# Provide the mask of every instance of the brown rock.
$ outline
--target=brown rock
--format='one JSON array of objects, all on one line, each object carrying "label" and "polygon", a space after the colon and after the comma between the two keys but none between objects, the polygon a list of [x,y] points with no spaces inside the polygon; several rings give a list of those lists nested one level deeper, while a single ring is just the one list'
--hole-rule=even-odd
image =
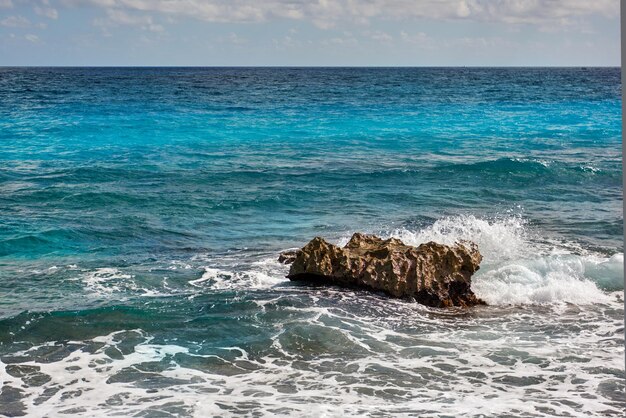
[{"label": "brown rock", "polygon": [[463,307],[486,303],[476,297],[470,288],[472,274],[478,270],[482,258],[475,243],[463,242],[450,246],[429,242],[416,247],[407,245],[395,238],[384,240],[375,236],[355,233],[347,244],[342,248],[329,243],[317,236],[296,253],[287,276],[291,280],[303,280],[342,286],[366,288],[377,291],[382,291],[394,297],[413,298],[418,302],[429,306],[440,307],[461,306]]}]

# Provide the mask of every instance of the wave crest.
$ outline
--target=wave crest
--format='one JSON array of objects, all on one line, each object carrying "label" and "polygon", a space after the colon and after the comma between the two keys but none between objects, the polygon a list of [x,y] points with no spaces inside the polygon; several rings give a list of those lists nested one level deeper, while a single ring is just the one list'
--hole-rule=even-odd
[{"label": "wave crest", "polygon": [[401,239],[408,244],[417,245],[430,241],[434,241],[450,245],[460,240],[470,240],[476,242],[484,258],[479,271],[475,275],[472,286],[477,295],[491,305],[522,304],[570,303],[578,304],[607,303],[614,299],[608,292],[624,290],[623,252],[607,257],[582,251],[572,252],[575,245],[566,246],[558,243],[549,243],[538,239],[530,232],[526,221],[518,215],[493,219],[483,219],[470,215],[440,218],[430,226],[417,231],[402,229],[393,231],[390,235]]}]

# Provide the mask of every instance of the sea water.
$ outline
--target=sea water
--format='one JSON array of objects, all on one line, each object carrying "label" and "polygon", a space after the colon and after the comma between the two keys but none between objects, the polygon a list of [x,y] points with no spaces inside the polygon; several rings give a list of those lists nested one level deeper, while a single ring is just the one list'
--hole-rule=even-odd
[{"label": "sea water", "polygon": [[[313,416],[623,416],[625,408],[623,240],[620,70],[616,68],[394,68],[1,68],[0,77],[0,414],[15,416]],[[275,261],[282,250],[298,247],[317,235],[341,245],[356,231],[396,237],[414,245],[432,240],[449,244],[463,238],[477,242],[484,259],[471,287],[489,306],[470,309],[435,309],[362,291],[293,283],[284,278],[289,268]]]}]

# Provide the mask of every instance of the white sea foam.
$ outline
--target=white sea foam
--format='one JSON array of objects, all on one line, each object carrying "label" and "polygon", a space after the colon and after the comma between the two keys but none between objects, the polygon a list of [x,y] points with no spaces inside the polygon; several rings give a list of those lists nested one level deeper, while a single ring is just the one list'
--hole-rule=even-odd
[{"label": "white sea foam", "polygon": [[592,255],[570,255],[545,256],[509,262],[476,275],[472,287],[477,294],[491,304],[516,304],[565,302],[579,304],[587,304],[610,301],[611,297],[607,291],[623,290],[623,254],[617,254],[609,258],[603,258]]},{"label": "white sea foam", "polygon": [[484,219],[469,215],[465,216],[446,217],[438,220],[430,226],[416,231],[402,229],[393,231],[391,235],[396,237],[411,245],[419,245],[426,242],[433,241],[444,244],[451,245],[461,240],[470,240],[477,244],[484,258],[483,263],[495,263],[527,256],[529,252],[529,245],[526,223],[523,218],[515,216],[492,220]]},{"label": "white sea foam", "polygon": [[86,289],[92,296],[109,298],[112,297],[120,297],[123,299],[131,295],[140,295],[144,297],[157,297],[169,295],[168,289],[157,289],[144,287],[137,283],[135,275],[124,272],[116,268],[107,267],[103,267],[93,270],[85,271],[77,278],[82,281]]},{"label": "white sea foam", "polygon": [[[361,416],[370,414],[435,416],[506,415],[619,416],[624,411],[617,398],[623,397],[623,385],[615,376],[623,374],[623,283],[623,255],[578,254],[566,247],[534,240],[523,221],[517,217],[491,220],[470,217],[445,218],[420,231],[397,230],[390,234],[414,245],[433,240],[450,244],[462,239],[475,241],[486,259],[473,281],[473,289],[492,306],[461,317],[405,302],[339,289],[280,288],[266,298],[252,298],[258,307],[254,326],[271,333],[260,352],[249,352],[249,347],[222,347],[207,355],[192,348],[193,344],[156,344],[151,336],[140,330],[118,332],[84,341],[44,344],[50,351],[63,344],[79,346],[60,360],[44,362],[29,359],[40,346],[11,356],[36,372],[23,375],[8,372],[11,365],[0,363],[0,378],[5,385],[22,389],[26,416],[55,416],[66,410],[77,416],[129,415],[154,413],[202,417],[240,414],[272,416]],[[186,282],[194,291],[265,289],[284,283],[288,268],[270,257],[240,264],[235,260],[195,260],[179,265],[185,270],[194,263],[204,263],[201,277]],[[133,290],[134,276],[118,269],[102,268],[81,275],[88,288],[101,293]],[[27,381],[35,375],[48,376],[42,385],[29,385]],[[129,350],[124,340],[143,340]]]},{"label": "white sea foam", "polygon": [[[240,346],[218,347],[211,354],[201,354],[188,346],[154,343],[154,339],[140,330],[122,331],[88,340],[65,343],[77,347],[60,360],[41,362],[28,360],[41,346],[13,354],[14,359],[25,358],[20,364],[36,371],[17,376],[8,372],[8,365],[0,363],[0,377],[7,386],[25,388],[24,402],[28,416],[58,415],[62,411],[70,411],[76,416],[130,415],[155,413],[201,417],[221,415],[308,416],[361,416],[376,412],[385,415],[407,414],[424,416],[513,415],[541,415],[543,407],[548,414],[564,416],[619,416],[623,409],[618,401],[620,385],[615,373],[623,372],[623,344],[613,338],[621,333],[619,323],[605,319],[601,312],[582,311],[564,312],[562,317],[553,312],[545,316],[526,311],[507,311],[480,318],[454,318],[455,325],[420,306],[386,300],[369,313],[353,313],[364,301],[343,291],[332,294],[339,298],[331,307],[314,303],[298,307],[280,302],[280,298],[266,301],[275,319],[278,308],[289,318],[269,336],[271,347],[253,355]],[[33,374],[48,376],[49,380],[39,386],[25,384]],[[568,332],[551,323],[564,318],[577,332]],[[52,351],[62,344],[49,342],[43,346]],[[536,333],[552,325],[553,334]],[[140,341],[128,350],[128,340]],[[183,359],[190,363],[196,366],[182,366]],[[602,391],[603,385],[615,388]],[[367,302],[376,306],[376,299]]]},{"label": "white sea foam", "polygon": [[126,274],[115,268],[103,267],[85,273],[82,277],[82,281],[88,289],[98,294],[104,294],[118,292],[127,287],[135,287],[131,281],[133,277],[131,274]]},{"label": "white sea foam", "polygon": [[552,270],[543,273],[541,264],[537,269],[537,263],[532,261],[527,263],[511,263],[476,276],[473,281],[472,288],[480,298],[484,299],[490,305],[513,304],[539,304],[559,302],[566,302],[580,304],[589,304],[599,302],[607,302],[611,299],[610,295],[599,289],[596,284],[589,280],[571,274],[567,265],[557,266]]},{"label": "white sea foam", "polygon": [[[557,240],[551,240],[531,228],[521,216],[510,216],[488,219],[468,215],[442,218],[427,227],[415,230],[399,229],[386,234],[401,239],[409,245],[418,245],[430,241],[452,244],[461,240],[469,240],[477,243],[483,257],[480,270],[474,276],[472,286],[477,295],[492,305],[506,305],[568,303],[579,304],[604,303],[610,298],[610,292],[624,290],[624,278],[623,253],[618,253],[609,257],[585,251],[574,243],[564,243]],[[87,289],[100,296],[124,293],[146,296],[159,296],[173,293],[188,292],[195,293],[207,290],[243,290],[271,288],[285,283],[289,267],[278,262],[275,255],[259,259],[249,258],[242,262],[239,254],[214,258],[195,257],[190,260],[172,262],[166,269],[186,271],[202,270],[200,277],[186,279],[187,289],[176,289],[166,286],[166,277],[162,289],[155,285],[149,288],[139,283],[133,275],[114,268],[100,268],[83,274],[82,279]],[[339,240],[338,245],[345,244],[350,237],[346,236]]]},{"label": "white sea foam", "polygon": [[188,283],[197,287],[207,287],[213,289],[253,289],[268,288],[286,281],[285,276],[287,272],[288,268],[277,261],[277,257],[270,257],[252,262],[243,269],[238,265],[239,270],[211,267],[208,266],[204,267],[204,272],[200,278],[189,281]]},{"label": "white sea foam", "polygon": [[592,280],[602,288],[608,290],[617,290],[624,289],[624,257],[623,253],[618,253],[608,258],[595,256],[588,256],[583,258],[584,275]]},{"label": "white sea foam", "polygon": [[229,272],[209,267],[205,267],[204,272],[200,278],[187,282],[193,286],[201,286],[208,282],[222,281],[221,276],[232,276]]},{"label": "white sea foam", "polygon": [[483,257],[481,268],[473,279],[472,289],[489,304],[531,304],[564,303],[585,304],[605,302],[611,298],[607,291],[624,290],[624,269],[622,252],[608,257],[583,252],[578,254],[571,252],[575,245],[566,246],[558,243],[548,244],[545,239],[540,241],[529,232],[526,222],[520,217],[515,216],[496,219],[481,219],[474,216],[457,216],[439,219],[432,226],[416,231],[410,231],[405,229],[393,231],[390,235],[401,239],[408,244],[417,245],[430,241],[452,244],[461,240],[469,240],[477,243]]}]

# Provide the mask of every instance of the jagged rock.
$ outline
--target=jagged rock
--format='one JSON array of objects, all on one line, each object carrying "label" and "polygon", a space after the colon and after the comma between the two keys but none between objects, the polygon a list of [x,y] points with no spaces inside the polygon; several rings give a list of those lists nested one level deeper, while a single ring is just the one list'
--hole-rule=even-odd
[{"label": "jagged rock", "polygon": [[322,238],[316,237],[300,250],[289,254],[289,258],[281,254],[284,260],[293,260],[287,277],[291,280],[302,280],[342,286],[359,287],[384,292],[394,297],[413,298],[418,302],[429,306],[440,307],[461,306],[463,307],[486,303],[475,296],[470,287],[472,274],[478,270],[482,257],[475,243],[463,242],[450,246],[429,242],[416,247],[407,245],[398,239],[392,238],[384,240],[375,236],[355,233],[347,244],[342,248],[327,242]]}]

